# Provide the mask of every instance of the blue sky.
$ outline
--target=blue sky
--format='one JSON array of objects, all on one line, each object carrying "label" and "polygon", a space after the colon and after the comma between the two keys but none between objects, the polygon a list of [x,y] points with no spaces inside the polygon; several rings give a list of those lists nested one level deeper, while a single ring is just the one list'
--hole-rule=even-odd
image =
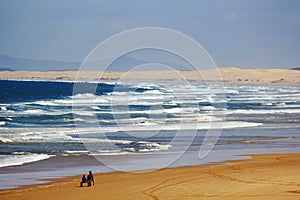
[{"label": "blue sky", "polygon": [[39,59],[49,59],[65,61],[82,61],[89,52],[100,42],[108,37],[121,31],[139,27],[152,26],[171,28],[186,34],[198,41],[209,53],[218,66],[236,66],[244,68],[288,68],[300,66],[300,0],[254,0],[250,1],[238,0],[177,1],[141,0],[124,1],[102,0],[79,1],[73,0],[0,0],[0,54],[12,56]]}]

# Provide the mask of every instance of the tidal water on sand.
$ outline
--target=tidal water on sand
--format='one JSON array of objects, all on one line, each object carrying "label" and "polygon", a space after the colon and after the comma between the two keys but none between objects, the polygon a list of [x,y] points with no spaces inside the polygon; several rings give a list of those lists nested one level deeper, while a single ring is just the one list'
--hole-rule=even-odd
[{"label": "tidal water on sand", "polygon": [[300,88],[296,86],[262,85],[239,85],[227,84],[221,89],[209,90],[205,84],[199,83],[192,83],[188,85],[173,82],[157,83],[121,83],[105,82],[101,83],[87,82],[78,83],[68,82],[34,81],[17,81],[1,80],[0,85],[0,189],[11,188],[34,183],[39,183],[38,179],[60,177],[80,174],[90,169],[95,172],[105,172],[119,170],[130,171],[202,164],[240,158],[236,155],[256,153],[277,153],[300,152]]}]

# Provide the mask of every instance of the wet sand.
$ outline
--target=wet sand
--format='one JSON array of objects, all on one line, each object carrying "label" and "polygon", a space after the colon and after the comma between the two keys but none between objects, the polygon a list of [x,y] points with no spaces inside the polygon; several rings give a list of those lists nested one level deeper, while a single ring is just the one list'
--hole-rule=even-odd
[{"label": "wet sand", "polygon": [[62,199],[134,199],[206,199],[279,199],[300,199],[300,154],[276,154],[272,155],[252,155],[252,159],[229,161],[221,163],[197,166],[164,169],[148,172],[131,173],[117,172],[95,175],[95,186],[89,187],[85,186],[81,188],[79,184],[81,176],[59,179],[50,184],[36,185],[28,186],[24,188],[0,191],[0,199],[3,200],[21,200],[53,199],[57,200]]}]

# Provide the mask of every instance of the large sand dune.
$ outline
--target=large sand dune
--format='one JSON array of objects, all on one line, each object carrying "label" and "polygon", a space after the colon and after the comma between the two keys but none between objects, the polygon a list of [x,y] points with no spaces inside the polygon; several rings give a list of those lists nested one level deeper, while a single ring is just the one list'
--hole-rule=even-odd
[{"label": "large sand dune", "polygon": [[275,69],[250,69],[228,68],[219,68],[218,70],[186,71],[145,71],[117,72],[109,72],[87,71],[55,71],[41,72],[19,71],[4,71],[0,72],[0,79],[29,80],[64,80],[75,81],[73,80],[82,81],[97,81],[101,78],[101,81],[116,81],[120,80],[145,81],[197,81],[201,82],[206,81],[222,81],[226,83],[238,83],[261,84],[271,83],[288,84],[300,84],[300,71],[295,70]]}]

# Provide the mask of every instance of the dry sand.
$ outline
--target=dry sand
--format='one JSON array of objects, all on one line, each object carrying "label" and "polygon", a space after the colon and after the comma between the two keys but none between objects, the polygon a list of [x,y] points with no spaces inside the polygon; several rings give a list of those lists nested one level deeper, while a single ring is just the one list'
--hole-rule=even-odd
[{"label": "dry sand", "polygon": [[188,71],[145,71],[123,72],[105,72],[105,73],[94,71],[77,71],[59,71],[39,72],[17,71],[4,71],[0,72],[0,79],[31,80],[67,80],[72,81],[76,80],[81,81],[98,81],[101,76],[101,81],[116,81],[120,80],[147,81],[196,81],[203,82],[203,80],[208,81],[217,81],[221,80],[227,83],[267,84],[271,83],[284,84],[300,84],[300,71],[295,70],[273,69],[259,69],[251,70],[235,68],[220,68],[216,70]]},{"label": "dry sand", "polygon": [[276,155],[253,155],[252,159],[233,161],[208,165],[159,170],[146,173],[132,173],[118,172],[95,175],[96,185],[91,187],[79,187],[80,176],[62,179],[50,184],[32,186],[25,188],[0,191],[0,200],[36,200],[40,199],[45,200],[51,199],[51,200],[104,199],[143,199],[147,200],[170,199],[220,199],[224,200],[229,199],[260,199],[264,200],[269,199],[282,199],[286,200],[293,199],[300,199],[300,154],[278,154]]}]

